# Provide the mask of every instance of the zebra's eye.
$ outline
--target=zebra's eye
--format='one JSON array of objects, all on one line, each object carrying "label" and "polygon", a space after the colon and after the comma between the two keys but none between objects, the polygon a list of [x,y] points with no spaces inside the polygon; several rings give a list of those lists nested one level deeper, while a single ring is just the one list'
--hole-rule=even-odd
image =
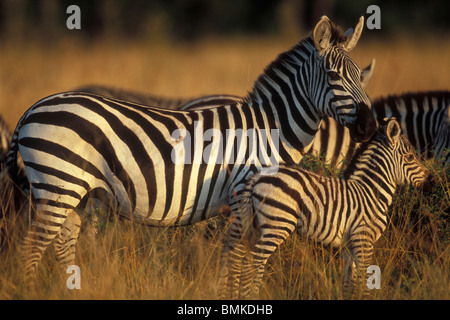
[{"label": "zebra's eye", "polygon": [[340,79],[340,75],[337,72],[333,71],[329,71],[328,74],[329,78],[333,81],[336,81]]},{"label": "zebra's eye", "polygon": [[415,159],[414,155],[412,154],[409,154],[405,155],[405,157],[406,161],[411,162]]}]

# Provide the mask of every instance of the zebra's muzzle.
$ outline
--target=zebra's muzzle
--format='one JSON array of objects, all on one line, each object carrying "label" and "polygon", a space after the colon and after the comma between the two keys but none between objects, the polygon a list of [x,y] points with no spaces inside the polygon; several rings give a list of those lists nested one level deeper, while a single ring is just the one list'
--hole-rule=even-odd
[{"label": "zebra's muzzle", "polygon": [[358,112],[355,124],[350,130],[350,137],[356,142],[364,142],[368,140],[372,137],[375,132],[377,128],[377,124],[372,111],[366,104],[360,103],[357,108]]},{"label": "zebra's muzzle", "polygon": [[422,184],[420,188],[424,193],[431,193],[435,184],[435,180],[432,174],[431,173],[429,173],[425,180]]}]

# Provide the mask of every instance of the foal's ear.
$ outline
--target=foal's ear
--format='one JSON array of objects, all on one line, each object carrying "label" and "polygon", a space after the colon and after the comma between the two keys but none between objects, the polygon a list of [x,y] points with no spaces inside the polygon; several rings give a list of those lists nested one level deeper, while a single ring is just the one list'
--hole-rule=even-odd
[{"label": "foal's ear", "polygon": [[331,38],[331,26],[329,18],[326,16],[322,16],[318,23],[316,25],[313,32],[313,36],[315,47],[321,52],[325,50],[331,46],[330,40]]},{"label": "foal's ear", "polygon": [[390,119],[386,127],[386,134],[388,141],[390,141],[391,144],[397,144],[400,138],[401,133],[401,129],[399,124],[395,119]]}]

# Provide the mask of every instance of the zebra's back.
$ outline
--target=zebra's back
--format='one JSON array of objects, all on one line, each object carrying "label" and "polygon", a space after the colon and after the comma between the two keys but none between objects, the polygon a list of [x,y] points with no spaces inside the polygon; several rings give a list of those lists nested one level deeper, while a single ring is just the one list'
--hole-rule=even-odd
[{"label": "zebra's back", "polygon": [[145,105],[170,109],[178,109],[182,106],[192,101],[192,99],[184,98],[172,98],[170,99],[166,97],[151,95],[131,90],[123,89],[110,86],[98,85],[87,85],[75,89],[74,91],[84,92],[113,98]]}]

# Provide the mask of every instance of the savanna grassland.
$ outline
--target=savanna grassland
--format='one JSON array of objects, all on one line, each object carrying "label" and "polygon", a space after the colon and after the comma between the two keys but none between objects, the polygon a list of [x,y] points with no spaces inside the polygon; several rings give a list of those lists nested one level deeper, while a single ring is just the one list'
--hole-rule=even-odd
[{"label": "savanna grassland", "polygon": [[[120,45],[116,42],[86,43],[64,41],[51,45],[14,43],[2,45],[0,60],[0,112],[12,129],[25,110],[38,100],[53,93],[66,91],[88,84],[102,84],[171,97],[194,97],[207,94],[222,93],[245,95],[265,66],[281,52],[291,47],[299,39],[247,38],[206,40],[193,44],[154,43]],[[36,286],[30,290],[21,282],[22,276],[17,245],[24,232],[21,219],[13,215],[2,222],[7,228],[8,238],[0,255],[0,299],[216,299],[216,284],[221,246],[227,222],[221,217],[192,226],[172,229],[149,228],[118,219],[111,213],[102,213],[108,217],[99,223],[99,234],[92,239],[85,230],[80,236],[76,262],[81,268],[81,290],[68,290],[66,286],[67,273],[58,269],[52,250],[47,251],[39,268]],[[370,299],[450,299],[450,170],[430,161],[426,161],[436,178],[436,185],[432,195],[425,195],[413,190],[402,191],[394,201],[387,230],[375,245],[374,263],[381,268],[381,289],[371,291]],[[368,65],[372,58],[376,59],[375,73],[367,89],[370,97],[422,90],[448,90],[450,82],[450,38],[432,40],[408,38],[364,41],[364,33],[361,41],[351,54],[360,67]],[[262,299],[343,299],[342,283],[344,264],[340,252],[301,239],[295,234],[270,258],[261,295]],[[314,160],[306,160],[305,165],[325,174],[333,174],[334,170]],[[2,203],[2,211],[8,204]]]}]

